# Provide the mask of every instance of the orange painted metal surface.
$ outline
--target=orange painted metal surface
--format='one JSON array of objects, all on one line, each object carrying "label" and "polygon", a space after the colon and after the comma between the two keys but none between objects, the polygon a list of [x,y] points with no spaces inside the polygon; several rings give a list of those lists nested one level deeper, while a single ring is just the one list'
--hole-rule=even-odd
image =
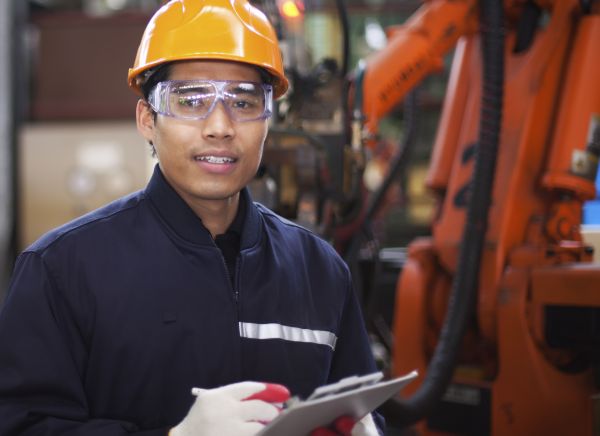
[{"label": "orange painted metal surface", "polygon": [[375,135],[381,118],[391,110],[416,84],[433,71],[439,70],[443,65],[443,56],[452,49],[461,35],[475,32],[477,28],[477,15],[476,0],[431,0],[423,5],[409,20],[390,34],[387,49],[374,53],[367,61],[369,66],[364,77],[363,92],[365,96],[363,103],[363,111],[367,116],[365,127],[367,136]]},{"label": "orange painted metal surface", "polygon": [[548,189],[565,189],[587,201],[595,197],[594,170],[598,163],[598,158],[585,153],[591,120],[589,114],[600,117],[600,63],[598,59],[600,55],[600,17],[595,15],[581,18],[576,30],[572,47],[573,53],[565,76],[563,95],[561,96],[555,135],[550,148],[549,162],[543,180],[543,185]]},{"label": "orange painted metal surface", "polygon": [[[582,202],[595,196],[593,180],[597,158],[588,148],[591,128],[600,121],[600,8],[597,3],[585,15],[578,0],[546,0],[537,4],[547,10],[549,20],[539,28],[529,50],[518,54],[513,51],[521,2],[507,2],[504,108],[496,172],[487,232],[480,264],[479,292],[473,326],[466,336],[454,379],[477,386],[488,386],[491,393],[491,435],[573,434],[591,436],[594,431],[592,397],[598,394],[590,368],[568,373],[562,365],[571,352],[554,349],[545,342],[546,310],[547,306],[600,308],[600,264],[592,264],[590,248],[583,243],[580,233]],[[393,372],[399,375],[418,368],[422,380],[440,328],[457,263],[478,134],[482,78],[481,52],[474,3],[434,1],[426,3],[418,14],[392,36],[389,47],[371,59],[366,70],[364,92],[367,138],[376,132],[379,119],[430,70],[452,44],[457,46],[444,106],[427,179],[428,186],[440,196],[440,212],[432,227],[432,238],[416,240],[409,248],[409,258],[398,282],[395,314]],[[442,37],[442,29],[451,24],[457,29],[449,38]],[[408,397],[419,388],[419,383],[412,383],[404,393]],[[421,433],[435,434],[422,423],[418,427]]]}]

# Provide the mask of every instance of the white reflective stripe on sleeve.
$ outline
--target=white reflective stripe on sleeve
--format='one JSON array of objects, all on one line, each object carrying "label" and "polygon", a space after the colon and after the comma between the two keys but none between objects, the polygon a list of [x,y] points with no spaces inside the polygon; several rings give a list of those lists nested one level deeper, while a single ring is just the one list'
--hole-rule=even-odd
[{"label": "white reflective stripe on sleeve", "polygon": [[239,329],[241,337],[252,339],[281,339],[291,341],[318,344],[328,346],[334,350],[337,339],[336,335],[328,331],[306,329],[273,323],[265,324],[250,323],[244,322],[239,322]]}]

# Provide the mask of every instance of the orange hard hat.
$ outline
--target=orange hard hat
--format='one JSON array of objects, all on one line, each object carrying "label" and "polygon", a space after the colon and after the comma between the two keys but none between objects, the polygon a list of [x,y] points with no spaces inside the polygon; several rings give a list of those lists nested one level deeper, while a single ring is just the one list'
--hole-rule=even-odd
[{"label": "orange hard hat", "polygon": [[141,40],[133,67],[128,70],[128,85],[140,94],[140,86],[146,78],[145,73],[164,63],[185,60],[225,60],[241,62],[260,67],[267,71],[273,78],[274,98],[284,95],[288,87],[288,82],[284,74],[282,59],[275,31],[265,15],[246,0],[172,0],[160,8],[149,21]]}]

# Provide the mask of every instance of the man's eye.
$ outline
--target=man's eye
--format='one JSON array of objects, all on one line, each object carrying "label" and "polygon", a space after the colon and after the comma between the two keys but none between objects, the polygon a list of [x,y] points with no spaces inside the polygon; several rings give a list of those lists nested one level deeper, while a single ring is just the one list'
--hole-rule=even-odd
[{"label": "man's eye", "polygon": [[240,108],[249,108],[255,105],[250,101],[246,100],[237,100],[234,104],[235,107]]},{"label": "man's eye", "polygon": [[250,98],[241,97],[234,99],[232,102],[232,107],[236,109],[247,110],[256,108],[259,104],[259,103],[258,99],[254,98]]}]

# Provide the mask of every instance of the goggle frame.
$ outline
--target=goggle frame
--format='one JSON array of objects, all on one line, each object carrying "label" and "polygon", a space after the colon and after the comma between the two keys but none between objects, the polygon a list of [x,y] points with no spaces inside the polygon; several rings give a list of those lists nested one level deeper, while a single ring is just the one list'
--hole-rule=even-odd
[{"label": "goggle frame", "polygon": [[[267,119],[271,117],[273,113],[273,88],[271,84],[249,81],[200,79],[202,80],[168,80],[159,82],[150,92],[147,101],[150,106],[156,113],[173,118],[185,120],[203,120],[209,117],[216,107],[217,103],[221,101],[230,118],[238,122],[248,122]],[[205,85],[210,83],[216,91],[216,96],[205,114],[198,116],[183,116],[174,112],[170,106],[170,95],[172,91],[178,87],[192,87],[195,85]],[[249,84],[261,87],[263,90],[263,97],[264,105],[262,114],[256,117],[248,118],[240,118],[238,113],[233,112],[227,103],[228,99],[228,95],[225,91],[225,87],[232,84]]]}]

